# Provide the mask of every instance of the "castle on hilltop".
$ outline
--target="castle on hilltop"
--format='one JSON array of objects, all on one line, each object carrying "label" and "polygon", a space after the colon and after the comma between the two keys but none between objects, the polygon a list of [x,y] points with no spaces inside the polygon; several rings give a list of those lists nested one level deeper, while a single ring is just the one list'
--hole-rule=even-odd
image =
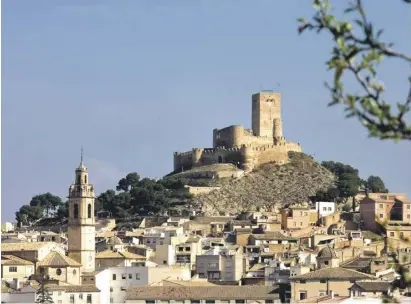
[{"label": "castle on hilltop", "polygon": [[281,111],[281,94],[268,91],[263,91],[252,95],[252,129],[245,129],[243,126],[235,125],[220,129],[213,129],[213,148],[194,148],[188,152],[174,152],[174,171],[188,170],[193,167],[213,164],[218,163],[230,163],[234,164],[246,172],[250,172],[256,167],[265,163],[272,162],[283,164],[288,162],[288,151],[301,152],[301,144],[288,141],[283,137]]}]

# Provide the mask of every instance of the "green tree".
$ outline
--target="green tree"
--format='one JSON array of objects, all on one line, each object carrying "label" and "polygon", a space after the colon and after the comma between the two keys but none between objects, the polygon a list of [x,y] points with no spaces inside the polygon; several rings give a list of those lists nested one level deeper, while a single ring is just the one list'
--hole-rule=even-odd
[{"label": "green tree", "polygon": [[36,206],[24,205],[15,213],[16,215],[16,219],[19,225],[23,224],[26,225],[31,225],[36,221],[42,218],[44,210],[41,206]]},{"label": "green tree", "polygon": [[121,179],[116,187],[116,190],[119,191],[123,191],[127,192],[131,190],[130,189],[139,184],[140,178],[139,174],[138,174],[135,172],[131,173],[128,173],[126,177]]},{"label": "green tree", "polygon": [[53,301],[51,292],[48,289],[45,284],[45,279],[43,279],[39,281],[39,288],[36,293],[36,298],[35,303],[50,304],[54,304],[54,301]]},{"label": "green tree", "polygon": [[68,201],[67,201],[60,205],[57,211],[57,218],[61,220],[68,217],[69,216]]},{"label": "green tree", "polygon": [[[358,170],[349,165],[344,164],[339,162],[329,161],[325,161],[320,164],[334,174],[337,178],[337,183],[335,187],[332,187],[325,193],[327,198],[331,199],[342,198],[345,204],[348,198],[356,195],[361,184],[361,179],[360,179]],[[319,193],[320,197],[324,193]]]},{"label": "green tree", "polygon": [[365,190],[368,192],[375,193],[388,193],[388,189],[386,188],[384,183],[380,177],[378,176],[372,176],[372,175],[368,177],[368,178],[364,183]]},{"label": "green tree", "polygon": [[48,192],[43,194],[37,195],[32,198],[30,202],[30,206],[40,206],[45,211],[45,215],[50,216],[50,212],[51,210],[55,211],[62,203],[62,201],[60,197],[51,194],[51,193]]},{"label": "green tree", "polygon": [[[383,29],[376,30],[374,24],[369,20],[361,0],[357,0],[345,9],[345,15],[354,14],[353,21],[340,21],[331,13],[332,8],[328,0],[314,0],[313,5],[316,11],[311,22],[307,22],[305,18],[299,18],[300,25],[298,29],[299,34],[311,29],[319,33],[325,31],[332,35],[334,43],[331,57],[326,63],[328,69],[334,71],[334,80],[332,84],[325,83],[331,94],[331,101],[329,105],[341,104],[345,106],[346,117],[356,117],[368,129],[370,137],[379,137],[380,139],[411,140],[411,125],[405,118],[411,107],[411,75],[409,78],[410,88],[403,101],[396,103],[397,110],[392,109],[392,102],[385,100],[383,96],[385,89],[384,84],[377,79],[377,69],[383,59],[395,59],[403,61],[408,66],[411,62],[411,56],[393,49],[393,43],[387,43],[381,40]],[[344,87],[342,76],[351,74],[359,85],[361,90],[359,94],[356,88],[354,92],[347,92]],[[411,0],[403,0],[404,3],[410,4]]]}]

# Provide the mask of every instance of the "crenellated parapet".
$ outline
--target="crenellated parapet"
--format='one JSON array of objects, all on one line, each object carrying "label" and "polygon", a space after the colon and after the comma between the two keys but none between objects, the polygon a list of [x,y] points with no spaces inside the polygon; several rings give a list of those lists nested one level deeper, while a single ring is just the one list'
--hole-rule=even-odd
[{"label": "crenellated parapet", "polygon": [[232,125],[228,127],[219,129],[213,129],[213,148],[195,148],[190,151],[184,152],[174,152],[174,169],[176,170],[217,163],[231,163],[243,167],[245,171],[249,171],[259,165],[267,162],[284,163],[288,161],[288,151],[302,152],[301,144],[288,141],[283,135],[283,126],[281,114],[281,94],[267,91],[263,91],[252,96],[252,129],[247,129],[240,125]]}]

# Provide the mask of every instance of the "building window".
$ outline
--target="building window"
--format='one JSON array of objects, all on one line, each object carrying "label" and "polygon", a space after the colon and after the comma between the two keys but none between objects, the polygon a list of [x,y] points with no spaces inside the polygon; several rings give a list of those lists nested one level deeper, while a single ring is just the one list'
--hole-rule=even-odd
[{"label": "building window", "polygon": [[87,176],[84,176],[84,179],[86,185],[87,183]]},{"label": "building window", "polygon": [[56,271],[56,275],[60,276],[62,273],[62,271],[59,267]]},{"label": "building window", "polygon": [[60,291],[58,291],[58,296],[61,296],[62,294],[62,292]]},{"label": "building window", "polygon": [[110,303],[114,303],[114,299],[112,298],[110,298]]},{"label": "building window", "polygon": [[75,301],[74,294],[70,294],[70,303],[75,303]]},{"label": "building window", "polygon": [[110,287],[110,292],[113,292],[113,287]]},{"label": "building window", "polygon": [[86,302],[90,304],[91,302],[92,304],[92,294],[87,294],[87,301]]},{"label": "building window", "polygon": [[379,204],[379,208],[383,209],[381,208],[383,208],[383,204]]},{"label": "building window", "polygon": [[92,213],[92,209],[91,211],[92,207],[91,204],[88,204],[88,218],[91,218]]},{"label": "building window", "polygon": [[394,237],[394,232],[390,232],[390,236],[393,237]]},{"label": "building window", "polygon": [[9,272],[17,272],[17,267],[16,266],[13,266],[9,267]]},{"label": "building window", "polygon": [[74,204],[74,218],[77,219],[78,217],[79,210],[78,205],[79,204]]},{"label": "building window", "polygon": [[123,280],[126,279],[126,274],[122,274],[122,278]]},{"label": "building window", "polygon": [[116,280],[116,274],[113,274],[112,277],[113,280]]},{"label": "building window", "polygon": [[300,222],[300,226],[303,226],[303,222]]},{"label": "building window", "polygon": [[55,237],[53,235],[51,239],[53,242],[55,241]]},{"label": "building window", "polygon": [[407,209],[411,209],[411,205],[409,203],[407,206]]},{"label": "building window", "polygon": [[324,263],[325,265],[329,265],[329,261],[324,261]]},{"label": "building window", "polygon": [[404,236],[402,231],[401,233],[400,231],[400,237],[403,237]]},{"label": "building window", "polygon": [[136,280],[140,280],[140,274],[139,273],[135,273],[135,276]]},{"label": "building window", "polygon": [[79,295],[79,299],[83,299],[83,294],[80,293]]},{"label": "building window", "polygon": [[385,216],[382,214],[380,214],[380,218],[383,218]]},{"label": "building window", "polygon": [[323,211],[326,211],[328,209],[325,207],[323,207]]},{"label": "building window", "polygon": [[213,300],[206,300],[205,303],[208,304],[213,304],[216,302]]},{"label": "building window", "polygon": [[296,227],[296,222],[293,222],[293,226]]},{"label": "building window", "polygon": [[58,304],[62,304],[62,300],[58,300],[57,302]]},{"label": "building window", "polygon": [[132,279],[132,274],[131,273],[128,275],[129,279]]},{"label": "building window", "polygon": [[236,300],[235,303],[237,304],[241,304],[245,303],[245,300]]},{"label": "building window", "polygon": [[151,300],[146,300],[145,303],[148,304],[155,304],[155,301]]},{"label": "building window", "polygon": [[76,275],[76,269],[73,269],[73,273],[72,271],[73,275]]},{"label": "building window", "polygon": [[198,300],[191,300],[191,304],[200,304],[200,301]]},{"label": "building window", "polygon": [[407,214],[407,219],[410,219],[411,215],[409,214]]},{"label": "building window", "polygon": [[326,283],[326,280],[321,279],[320,282],[321,283]]}]

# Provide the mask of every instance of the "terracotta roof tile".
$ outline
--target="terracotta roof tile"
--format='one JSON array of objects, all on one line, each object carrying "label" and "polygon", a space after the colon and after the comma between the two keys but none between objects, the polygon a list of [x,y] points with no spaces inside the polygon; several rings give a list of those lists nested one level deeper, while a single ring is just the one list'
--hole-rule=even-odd
[{"label": "terracotta roof tile", "polygon": [[1,258],[1,265],[34,265],[34,263],[30,261],[28,261],[12,255],[2,255]]},{"label": "terracotta roof tile", "polygon": [[74,260],[58,252],[54,251],[51,251],[40,263],[39,261],[38,266],[45,267],[49,266],[50,267],[79,267],[82,265],[81,264]]},{"label": "terracotta roof tile", "polygon": [[47,246],[51,244],[55,245],[59,245],[57,243],[53,242],[25,242],[23,243],[2,243],[1,246],[1,251],[2,253],[6,252],[15,251],[36,251],[43,247]]},{"label": "terracotta roof tile", "polygon": [[391,283],[387,282],[379,281],[375,281],[367,282],[369,281],[365,281],[363,282],[357,282],[353,285],[356,285],[366,292],[386,292],[391,288],[392,290],[392,286]]},{"label": "terracotta roof tile", "polygon": [[190,287],[162,286],[130,286],[127,290],[126,300],[196,300],[270,300],[279,299],[278,288],[271,286],[253,286],[194,286]]},{"label": "terracotta roof tile", "polygon": [[99,252],[96,253],[96,259],[131,259],[146,260],[146,257],[133,253],[126,251],[116,252],[108,250],[107,251],[103,251]]},{"label": "terracotta roof tile", "polygon": [[290,277],[290,280],[313,280],[326,279],[347,280],[351,280],[349,279],[355,280],[376,279],[376,277],[366,274],[349,269],[337,267],[338,268],[329,268],[321,269],[304,274],[292,277]]}]

